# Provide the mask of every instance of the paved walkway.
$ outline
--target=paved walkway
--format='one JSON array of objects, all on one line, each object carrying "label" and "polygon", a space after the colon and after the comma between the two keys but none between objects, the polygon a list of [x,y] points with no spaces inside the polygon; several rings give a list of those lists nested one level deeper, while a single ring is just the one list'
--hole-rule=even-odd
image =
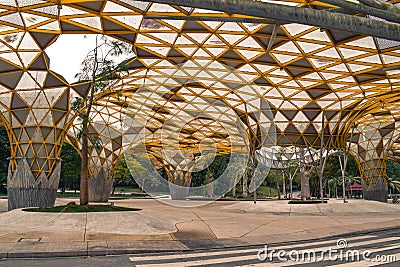
[{"label": "paved walkway", "polygon": [[[238,202],[234,201],[219,201],[205,206],[193,208],[181,208],[167,205],[152,199],[126,199],[115,201],[116,205],[130,207],[141,208],[143,211],[127,212],[59,214],[49,213],[30,213],[19,210],[0,213],[0,257],[35,257],[101,255],[158,251],[175,251],[269,244],[310,239],[318,239],[359,232],[368,232],[385,228],[400,228],[400,205],[353,199],[347,205],[333,199],[327,204],[288,205],[286,201],[258,201],[255,205],[249,201]],[[63,204],[74,200],[70,199],[58,199],[56,205]],[[0,199],[0,210],[5,211],[6,200]]]}]

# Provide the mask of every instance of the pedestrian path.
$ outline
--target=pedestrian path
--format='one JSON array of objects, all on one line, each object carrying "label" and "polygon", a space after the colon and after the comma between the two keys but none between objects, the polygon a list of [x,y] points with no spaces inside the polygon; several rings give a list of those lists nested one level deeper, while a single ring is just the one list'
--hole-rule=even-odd
[{"label": "pedestrian path", "polygon": [[240,247],[205,251],[199,250],[190,252],[134,255],[129,256],[130,261],[136,266],[150,267],[163,266],[308,266],[348,266],[352,267],[367,266],[400,266],[400,234],[397,230],[344,238],[330,238],[321,240],[297,242],[260,247],[262,246]]},{"label": "pedestrian path", "polygon": [[[337,200],[330,200],[328,204],[291,205],[284,201],[261,201],[256,203],[245,201],[218,201],[209,205],[190,209],[165,205],[153,199],[125,199],[115,201],[116,205],[142,209],[134,212],[92,213],[30,213],[17,210],[0,214],[0,258],[26,258],[76,256],[100,256],[122,254],[131,254],[156,252],[160,253],[175,252],[182,252],[180,257],[194,257],[194,259],[182,260],[176,262],[198,261],[206,259],[196,253],[214,253],[223,248],[233,248],[214,256],[209,260],[223,260],[227,265],[266,264],[270,264],[270,261],[259,262],[255,256],[263,245],[281,244],[290,245],[287,249],[304,244],[294,242],[300,240],[314,240],[311,245],[318,246],[315,242],[326,242],[328,237],[370,233],[374,231],[400,229],[400,206],[391,204],[362,200],[353,200],[345,205]],[[393,244],[396,235],[386,237],[387,247]],[[57,199],[57,205],[65,204],[72,199]],[[371,240],[364,240],[364,242],[375,242],[376,237],[370,236]],[[237,253],[246,258],[237,258]],[[193,255],[183,254],[190,251]],[[325,247],[332,245],[323,243]],[[211,261],[207,264],[215,264]]]}]

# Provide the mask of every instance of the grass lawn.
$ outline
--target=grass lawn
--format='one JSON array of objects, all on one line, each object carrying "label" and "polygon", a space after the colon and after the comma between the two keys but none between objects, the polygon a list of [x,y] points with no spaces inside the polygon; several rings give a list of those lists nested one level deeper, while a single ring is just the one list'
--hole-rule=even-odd
[{"label": "grass lawn", "polygon": [[[300,199],[293,199],[288,202],[288,204],[321,204],[322,202],[322,201],[318,199],[304,200],[304,201]],[[323,203],[329,203],[327,202],[329,201],[324,199]]]},{"label": "grass lawn", "polygon": [[[141,198],[148,197],[147,193],[142,193],[142,190],[136,188],[122,187],[117,187],[114,193],[114,195],[110,194],[110,199],[121,198]],[[57,193],[57,198],[79,198],[80,194],[79,193],[75,194],[76,193],[67,192],[63,194],[60,192]]]},{"label": "grass lawn", "polygon": [[[110,199],[118,198],[122,197],[127,198],[149,197],[147,194],[143,194],[141,188],[136,188],[130,187],[124,186],[126,187],[115,187],[114,195],[110,195]],[[266,199],[277,196],[277,188],[271,188],[267,186],[260,186],[257,190],[257,198],[262,199]],[[78,198],[80,197],[79,193],[76,194],[68,192],[63,194],[57,193],[57,198]],[[235,199],[241,199],[242,192],[240,188],[236,191],[236,195]],[[253,199],[253,194],[249,194],[246,199]],[[226,198],[233,198],[231,195],[227,195]]]},{"label": "grass lawn", "polygon": [[138,211],[142,209],[140,209],[130,208],[117,206],[105,205],[92,205],[82,206],[70,203],[70,204],[65,205],[46,208],[31,208],[23,209],[23,211],[32,212],[52,212],[69,213],[90,212],[105,212],[126,211]]},{"label": "grass lawn", "polygon": [[271,188],[267,186],[260,186],[257,190],[257,196],[264,197],[274,197],[278,195],[278,192],[276,188]]},{"label": "grass lawn", "polygon": [[[259,186],[261,187],[257,188],[257,198],[263,198],[276,197],[277,195],[277,189],[275,188],[271,188],[267,186]],[[237,191],[236,189],[236,198],[240,198],[242,194],[242,191],[240,187]],[[249,197],[251,196],[252,199],[253,195],[252,193],[248,193]],[[230,193],[228,196],[228,197],[232,197]]]},{"label": "grass lawn", "polygon": [[139,188],[135,188],[126,186],[122,187],[117,186],[115,189],[115,194],[126,193],[142,193],[142,190]]},{"label": "grass lawn", "polygon": [[59,192],[57,194],[57,198],[79,198],[80,196],[80,195],[78,192],[77,194],[73,193],[65,193],[63,194]]}]

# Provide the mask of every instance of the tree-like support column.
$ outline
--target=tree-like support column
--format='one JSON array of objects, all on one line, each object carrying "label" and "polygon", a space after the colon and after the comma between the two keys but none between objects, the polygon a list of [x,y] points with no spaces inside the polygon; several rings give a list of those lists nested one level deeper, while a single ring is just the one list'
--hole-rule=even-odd
[{"label": "tree-like support column", "polygon": [[370,200],[374,200],[383,202],[387,202],[388,189],[386,179],[385,177],[386,173],[386,160],[380,159],[373,159],[371,160],[365,161],[360,164],[360,168],[361,174],[363,178],[362,183],[363,195],[364,199]]},{"label": "tree-like support column", "polygon": [[388,121],[384,122],[374,121],[367,121],[363,124],[357,125],[357,130],[352,139],[351,150],[357,161],[362,179],[363,199],[372,200],[383,202],[387,202],[387,195],[388,191],[386,179],[386,162],[388,153],[394,141],[398,139],[399,135],[399,130],[396,126],[396,122],[392,122]]},{"label": "tree-like support column", "polygon": [[49,70],[49,60],[43,49],[58,37],[58,34],[35,33],[23,32],[25,33],[10,33],[0,40],[0,51],[11,63],[0,60],[0,86],[2,90],[0,108],[9,137],[11,150],[7,185],[8,191],[8,210],[26,207],[45,207],[54,205],[59,180],[61,164],[59,158],[65,134],[65,128],[69,120],[69,114],[70,88],[67,82],[60,76]]},{"label": "tree-like support column", "polygon": [[[11,155],[9,167],[7,184],[8,192],[8,206],[9,210],[26,207],[48,207],[54,205],[55,199],[60,177],[61,161],[59,158],[65,133],[63,128],[67,118],[68,110],[69,89],[66,86],[61,93],[41,91],[32,105],[28,105],[22,97],[17,93],[13,93],[11,97],[12,99],[9,111],[11,120],[7,126],[10,135]],[[53,105],[45,107],[49,99],[54,96]]]},{"label": "tree-like support column", "polygon": [[179,170],[180,169],[170,170],[167,168],[165,168],[168,175],[169,185],[170,192],[172,201],[173,200],[183,200],[188,199],[191,182],[191,171]]},{"label": "tree-like support column", "polygon": [[169,189],[172,200],[183,200],[188,199],[191,182],[191,174],[195,166],[193,161],[194,157],[192,151],[186,150],[181,150],[177,149],[163,150],[163,161],[164,169],[168,175]]},{"label": "tree-like support column", "polygon": [[[89,202],[108,202],[114,180],[114,168],[123,153],[124,149],[122,145],[122,130],[117,127],[121,125],[121,114],[122,110],[114,110],[107,108],[102,108],[98,111],[97,107],[93,107],[93,117],[96,118],[101,115],[104,120],[93,121],[89,123],[89,177],[88,182]],[[67,137],[70,143],[79,151],[81,151],[81,140],[77,138],[81,128],[77,127],[78,123],[74,123],[70,129]],[[110,125],[108,121],[117,121],[117,123]],[[103,131],[99,133],[98,129],[103,129]],[[113,132],[113,136],[109,134]]]},{"label": "tree-like support column", "polygon": [[107,171],[106,171],[102,168],[101,168],[96,177],[89,177],[88,183],[89,197],[89,201],[92,202],[108,202],[112,188],[114,179],[112,178],[114,177],[108,177]]},{"label": "tree-like support column", "polygon": [[39,179],[35,179],[31,171],[26,158],[22,158],[15,172],[13,174],[10,167],[9,168],[7,183],[8,201],[8,210],[27,207],[49,207],[54,206],[55,201],[60,177],[61,161],[57,161],[52,173],[48,179],[43,174]]}]

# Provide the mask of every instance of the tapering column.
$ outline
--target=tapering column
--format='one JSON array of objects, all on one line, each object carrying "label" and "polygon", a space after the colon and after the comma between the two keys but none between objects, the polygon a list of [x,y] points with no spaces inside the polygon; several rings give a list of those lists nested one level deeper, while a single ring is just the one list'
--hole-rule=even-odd
[{"label": "tapering column", "polygon": [[49,178],[42,174],[37,180],[35,178],[25,157],[20,160],[17,168],[14,173],[12,173],[10,164],[7,181],[8,203],[8,209],[10,210],[27,207],[49,207],[53,206],[55,201],[60,177],[61,163],[60,159],[57,161],[52,173]]},{"label": "tapering column", "polygon": [[363,178],[362,183],[363,195],[364,199],[371,200],[375,200],[383,202],[387,202],[388,188],[386,180],[386,159],[370,159],[372,160],[365,161],[360,164],[360,168],[361,174]]},{"label": "tapering column", "polygon": [[189,192],[191,183],[191,171],[179,170],[180,169],[169,170],[167,167],[166,170],[170,184],[169,182],[169,187],[172,200],[185,200],[189,196]]},{"label": "tapering column", "polygon": [[114,179],[113,180],[113,176],[109,177],[108,176],[107,171],[106,171],[102,168],[101,168],[96,177],[90,177],[88,182],[89,188],[88,186],[89,192],[89,201],[92,202],[108,202],[112,188]]},{"label": "tapering column", "polygon": [[[91,117],[93,119],[89,124],[89,178],[88,182],[89,198],[89,202],[108,202],[114,180],[114,169],[115,165],[120,158],[124,151],[122,144],[122,123],[123,117],[121,114],[121,107],[114,108],[106,107],[107,108],[93,106]],[[68,137],[77,149],[79,151],[81,146],[81,142],[77,137],[80,130],[79,124],[75,122],[70,129]]]},{"label": "tapering column", "polygon": [[351,150],[357,161],[362,179],[363,199],[372,200],[383,202],[387,202],[387,195],[388,191],[386,179],[386,163],[388,152],[394,141],[396,141],[399,136],[399,132],[397,122],[371,122],[373,121],[358,125],[356,132],[353,137]]},{"label": "tapering column", "polygon": [[164,150],[164,155],[163,162],[164,168],[168,176],[169,186],[171,197],[174,200],[185,200],[189,196],[189,192],[191,184],[191,174],[195,165],[193,160],[194,158],[192,151],[184,150],[170,149],[172,150]]},{"label": "tapering column", "polygon": [[[31,206],[52,206],[55,200],[59,179],[61,163],[59,158],[69,116],[69,110],[70,88],[67,82],[60,76],[49,70],[49,60],[43,49],[56,39],[59,35],[53,34],[23,32],[10,34],[0,40],[0,51],[3,56],[0,60],[0,78],[2,113],[6,121],[5,125],[10,137],[11,156],[8,177],[8,183],[9,209],[21,208]],[[5,57],[9,61],[2,61]]]},{"label": "tapering column", "polygon": [[301,196],[302,200],[310,200],[311,198],[310,186],[309,181],[310,176],[309,178],[310,173],[307,169],[305,163],[305,154],[304,150],[307,148],[300,148],[300,167],[301,187]]}]

